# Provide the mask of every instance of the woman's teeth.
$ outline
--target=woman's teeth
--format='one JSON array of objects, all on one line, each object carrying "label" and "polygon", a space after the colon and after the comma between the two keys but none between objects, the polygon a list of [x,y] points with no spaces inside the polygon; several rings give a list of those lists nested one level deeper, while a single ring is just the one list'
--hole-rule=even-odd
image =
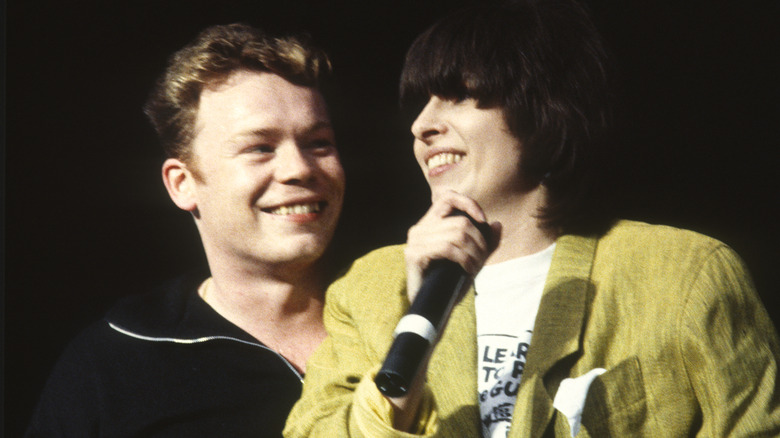
[{"label": "woman's teeth", "polygon": [[448,164],[453,164],[458,162],[462,160],[463,155],[459,154],[449,153],[443,153],[435,155],[428,160],[427,165],[429,169],[433,169],[440,166]]}]

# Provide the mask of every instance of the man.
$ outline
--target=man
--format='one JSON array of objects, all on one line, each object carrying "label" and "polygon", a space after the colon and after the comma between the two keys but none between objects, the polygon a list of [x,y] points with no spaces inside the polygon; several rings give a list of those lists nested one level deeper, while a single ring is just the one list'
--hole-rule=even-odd
[{"label": "man", "polygon": [[132,297],[121,303],[71,344],[54,370],[29,429],[28,436],[116,437],[123,436],[280,436],[287,413],[300,394],[306,359],[325,336],[321,315],[326,281],[321,258],[333,235],[342,206],[345,182],[325,101],[317,86],[331,69],[326,55],[296,37],[276,39],[246,25],[211,26],[173,56],[144,109],[155,127],[168,156],[162,167],[163,181],[174,204],[194,217],[204,247],[212,277],[182,279],[153,294]]},{"label": "man", "polygon": [[[418,37],[408,53],[401,80],[401,101],[421,110],[412,126],[414,153],[432,191],[432,207],[409,232],[407,245],[380,249],[355,262],[348,273],[329,288],[324,319],[329,336],[309,361],[304,393],[288,419],[286,437],[318,436],[386,437],[419,436],[465,437],[616,436],[776,436],[780,434],[780,394],[777,390],[778,337],[739,257],[724,244],[693,232],[626,221],[612,221],[601,214],[593,179],[606,152],[605,136],[610,116],[609,69],[602,42],[583,8],[572,0],[528,1],[502,7],[481,6],[451,14]],[[404,395],[384,397],[373,380],[392,342],[394,329],[407,311],[427,266],[435,259],[450,259],[476,277],[474,286],[454,308],[440,333],[416,320],[413,329],[438,343]],[[492,226],[492,238],[486,240],[468,219],[452,213],[458,210]]]}]

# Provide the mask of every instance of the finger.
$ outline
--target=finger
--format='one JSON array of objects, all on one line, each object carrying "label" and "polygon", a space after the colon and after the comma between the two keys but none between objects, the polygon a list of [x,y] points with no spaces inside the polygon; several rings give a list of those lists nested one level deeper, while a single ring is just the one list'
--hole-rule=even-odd
[{"label": "finger", "polygon": [[491,251],[488,243],[482,233],[478,230],[469,222],[465,231],[458,239],[453,239],[445,257],[459,264],[468,273],[472,275],[476,275],[483,265]]},{"label": "finger", "polygon": [[412,235],[409,240],[416,242],[407,246],[407,260],[411,263],[416,264],[421,270],[425,270],[431,261],[437,259],[444,259],[452,261],[460,265],[468,272],[473,275],[479,270],[490,252],[488,244],[484,237],[471,223],[468,219],[461,217],[453,217],[442,220],[443,227],[437,230],[431,235],[416,237]]},{"label": "finger", "polygon": [[474,219],[479,222],[487,222],[487,219],[482,209],[476,201],[466,196],[451,190],[447,190],[440,193],[433,202],[430,211],[443,217],[451,215],[456,210],[464,212]]},{"label": "finger", "polygon": [[458,262],[466,259],[463,257],[453,256],[454,251],[466,251],[471,259],[485,258],[492,249],[490,243],[478,228],[476,228],[470,219],[462,215],[450,216],[442,218],[432,214],[411,227],[407,236],[407,259],[416,263],[421,264],[423,269],[431,259],[444,258]]}]

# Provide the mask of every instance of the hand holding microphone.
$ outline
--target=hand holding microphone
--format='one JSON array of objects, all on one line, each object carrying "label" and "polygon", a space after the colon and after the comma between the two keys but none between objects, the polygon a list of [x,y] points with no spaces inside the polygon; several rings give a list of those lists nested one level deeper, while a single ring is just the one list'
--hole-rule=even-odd
[{"label": "hand holding microphone", "polygon": [[[399,397],[405,395],[425,360],[434,346],[439,333],[443,330],[447,319],[457,299],[470,284],[472,278],[458,263],[445,259],[437,259],[431,261],[424,273],[422,282],[408,312],[399,322],[394,333],[395,339],[375,380],[378,388],[383,395],[390,397]],[[484,222],[478,222],[462,211],[454,210],[449,216],[466,216],[479,231],[490,246],[492,232],[490,226]]]}]

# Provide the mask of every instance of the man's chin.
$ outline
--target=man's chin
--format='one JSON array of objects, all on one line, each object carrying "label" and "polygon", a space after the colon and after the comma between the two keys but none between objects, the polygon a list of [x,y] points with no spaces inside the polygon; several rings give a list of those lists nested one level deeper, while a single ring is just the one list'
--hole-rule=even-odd
[{"label": "man's chin", "polygon": [[292,264],[307,263],[315,263],[324,255],[328,242],[324,239],[315,239],[311,240],[299,240],[282,243],[273,251],[276,255],[275,259],[282,263],[287,262]]}]

